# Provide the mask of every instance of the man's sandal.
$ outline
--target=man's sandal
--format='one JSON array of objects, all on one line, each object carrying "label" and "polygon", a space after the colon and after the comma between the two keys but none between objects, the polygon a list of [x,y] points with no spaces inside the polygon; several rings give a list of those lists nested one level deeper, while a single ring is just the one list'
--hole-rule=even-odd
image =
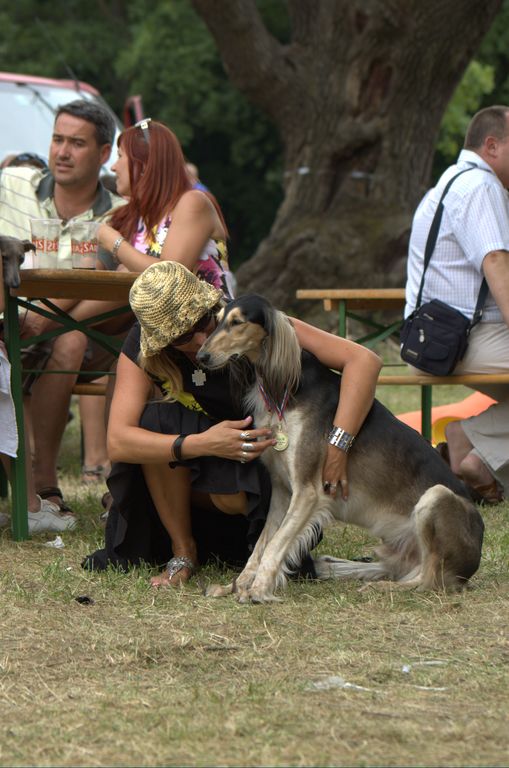
[{"label": "man's sandal", "polygon": [[68,506],[63,497],[62,491],[57,487],[46,487],[42,489],[37,491],[38,495],[43,499],[52,499],[56,497],[59,501],[53,502],[59,507],[61,514],[73,514],[73,510]]}]

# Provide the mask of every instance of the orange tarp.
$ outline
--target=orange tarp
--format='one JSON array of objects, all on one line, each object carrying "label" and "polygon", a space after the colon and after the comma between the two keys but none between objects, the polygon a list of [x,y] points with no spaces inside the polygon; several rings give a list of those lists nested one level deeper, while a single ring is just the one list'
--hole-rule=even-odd
[{"label": "orange tarp", "polygon": [[[445,440],[445,426],[451,421],[463,419],[479,414],[496,401],[480,392],[476,392],[468,397],[458,402],[432,408],[432,442],[434,445]],[[417,431],[421,433],[421,410],[398,415],[399,419]]]}]

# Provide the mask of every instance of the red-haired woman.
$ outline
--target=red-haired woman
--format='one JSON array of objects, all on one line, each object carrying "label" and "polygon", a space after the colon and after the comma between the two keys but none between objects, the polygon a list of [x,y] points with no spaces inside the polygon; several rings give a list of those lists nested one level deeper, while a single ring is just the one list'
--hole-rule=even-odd
[{"label": "red-haired woman", "polygon": [[[227,230],[219,205],[211,194],[193,188],[181,147],[174,133],[162,123],[146,119],[124,131],[118,140],[118,159],[113,168],[117,178],[117,191],[128,200],[127,204],[115,210],[108,223],[100,226],[99,238],[102,248],[110,253],[114,260],[130,271],[142,271],[159,259],[179,262],[228,295],[232,294],[231,277],[228,267],[226,246]],[[102,253],[102,262],[112,269],[115,265]]]}]

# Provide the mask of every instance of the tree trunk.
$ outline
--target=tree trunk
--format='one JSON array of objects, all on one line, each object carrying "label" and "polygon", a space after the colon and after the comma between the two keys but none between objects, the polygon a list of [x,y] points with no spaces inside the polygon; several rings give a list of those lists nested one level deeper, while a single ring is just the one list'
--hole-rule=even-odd
[{"label": "tree trunk", "polygon": [[231,81],[276,122],[284,146],[284,200],[276,215],[270,234],[260,245],[253,257],[238,270],[239,291],[260,291],[286,310],[295,306],[295,290],[300,287],[402,286],[405,279],[406,251],[412,212],[428,185],[439,124],[452,93],[502,2],[495,0],[287,0],[292,30],[290,42],[285,46],[270,35],[258,13],[254,0],[191,0],[215,38]]}]

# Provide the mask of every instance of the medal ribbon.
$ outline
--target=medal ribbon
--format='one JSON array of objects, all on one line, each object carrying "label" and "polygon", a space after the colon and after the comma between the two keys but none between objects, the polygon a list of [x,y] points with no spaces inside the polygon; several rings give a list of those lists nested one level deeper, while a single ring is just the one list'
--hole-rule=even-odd
[{"label": "medal ribbon", "polygon": [[280,406],[269,396],[264,387],[261,379],[258,379],[258,384],[259,390],[265,403],[266,408],[269,413],[274,411],[277,413],[278,419],[281,422],[284,416],[284,412],[288,403],[289,393],[287,386],[285,389],[284,395]]}]

